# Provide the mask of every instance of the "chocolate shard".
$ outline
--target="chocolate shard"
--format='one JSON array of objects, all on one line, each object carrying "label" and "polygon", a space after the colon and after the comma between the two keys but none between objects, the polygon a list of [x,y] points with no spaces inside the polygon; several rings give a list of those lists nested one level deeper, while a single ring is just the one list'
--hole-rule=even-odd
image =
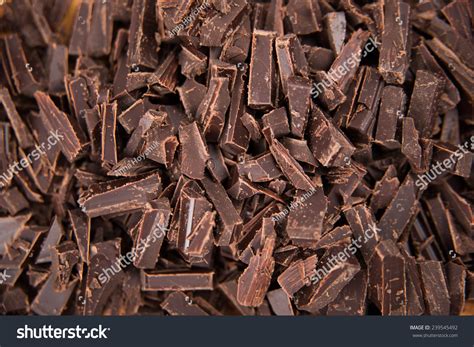
[{"label": "chocolate shard", "polygon": [[282,37],[277,37],[275,41],[275,50],[278,64],[278,68],[283,91],[286,96],[287,94],[287,85],[289,77],[296,76],[307,77],[308,73],[308,64],[303,49],[297,36],[293,34],[289,34]]},{"label": "chocolate shard", "polygon": [[399,0],[383,2],[384,12],[384,19],[382,35],[382,44],[380,48],[379,71],[387,83],[398,84],[403,84],[405,80],[405,76],[409,67],[410,51],[409,33],[410,23],[410,5]]},{"label": "chocolate shard", "polygon": [[332,12],[325,15],[324,20],[325,26],[327,29],[327,33],[329,44],[335,55],[338,55],[340,52],[344,43],[346,34],[346,20],[344,12]]},{"label": "chocolate shard", "polygon": [[210,81],[209,87],[206,95],[199,106],[196,115],[199,119],[203,129],[205,138],[210,142],[217,142],[221,136],[224,126],[227,111],[230,103],[229,88],[229,78],[216,78],[212,77]]},{"label": "chocolate shard", "polygon": [[329,49],[323,47],[307,46],[303,46],[306,51],[306,55],[309,68],[311,72],[322,71],[328,71],[335,58],[334,52]]},{"label": "chocolate shard", "polygon": [[350,243],[353,234],[349,226],[345,225],[341,227],[337,227],[330,231],[324,234],[315,245],[315,249],[328,248],[332,247],[339,244],[343,244],[345,245]]},{"label": "chocolate shard", "polygon": [[449,73],[454,77],[460,87],[472,103],[474,99],[474,93],[472,92],[474,87],[474,72],[473,68],[469,68],[464,61],[461,60],[455,52],[451,50],[442,42],[437,38],[435,38],[426,42],[428,46],[431,50],[448,69]]},{"label": "chocolate shard", "polygon": [[181,66],[181,73],[189,79],[193,79],[198,76],[204,73],[207,66],[207,56],[192,46],[182,46],[182,49],[179,55],[179,63]]},{"label": "chocolate shard", "polygon": [[402,143],[401,152],[405,155],[409,162],[413,172],[418,173],[425,171],[422,167],[422,148],[420,144],[419,133],[415,127],[415,123],[413,118],[408,117],[403,119],[402,124]]},{"label": "chocolate shard", "polygon": [[319,101],[324,107],[330,111],[334,110],[340,105],[344,103],[347,99],[343,92],[337,84],[333,82],[333,78],[327,73],[323,71],[317,71],[312,74],[315,80],[315,82],[311,91],[311,95],[313,99]]},{"label": "chocolate shard", "polygon": [[143,271],[141,274],[142,291],[176,291],[199,290],[213,290],[213,280],[214,272],[176,272],[172,271],[158,272],[151,272]]},{"label": "chocolate shard", "polygon": [[403,89],[395,86],[390,85],[384,87],[382,93],[378,116],[377,129],[376,128],[375,142],[380,144],[389,149],[399,148],[400,144],[397,140],[396,136],[398,120],[405,115],[406,96]]},{"label": "chocolate shard", "polygon": [[18,140],[20,146],[24,149],[34,146],[34,140],[30,131],[23,120],[20,116],[17,110],[9,92],[7,88],[0,88],[0,102],[3,106],[3,107],[15,133],[15,135]]},{"label": "chocolate shard", "polygon": [[400,183],[396,174],[396,170],[394,166],[390,165],[387,169],[382,179],[378,181],[375,185],[370,202],[370,206],[372,210],[377,211],[381,209],[385,209],[393,199],[395,195],[398,190]]},{"label": "chocolate shard", "polygon": [[444,85],[443,81],[441,80],[433,74],[422,70],[417,71],[414,89],[411,97],[409,110],[408,111],[408,116],[414,119],[416,128],[419,132],[421,137],[426,138],[430,137],[433,130],[435,119],[435,115],[438,104],[438,99],[441,91]]},{"label": "chocolate shard", "polygon": [[12,78],[17,91],[21,94],[32,97],[35,93],[42,88],[41,83],[33,73],[35,69],[33,68],[32,61],[27,60],[25,52],[23,48],[21,38],[16,34],[10,34],[4,37],[5,48],[9,62],[9,65],[11,69]]},{"label": "chocolate shard", "polygon": [[451,80],[432,55],[428,49],[424,41],[422,41],[415,49],[416,55],[414,65],[417,71],[420,70],[431,71],[444,80],[444,89],[439,98],[438,107],[438,111],[443,113],[454,108],[460,101],[460,95],[458,90]]},{"label": "chocolate shard", "polygon": [[91,219],[86,215],[79,210],[69,210],[68,212],[75,240],[79,250],[81,258],[84,263],[89,264],[90,256],[90,250],[91,228]]},{"label": "chocolate shard", "polygon": [[116,164],[118,160],[117,157],[116,130],[117,103],[115,102],[112,104],[107,104],[103,105],[102,124],[101,149],[102,147],[101,159],[105,167],[110,167]]},{"label": "chocolate shard", "polygon": [[317,262],[317,255],[312,255],[303,260],[301,259],[297,260],[293,262],[279,275],[277,280],[281,287],[288,297],[292,298],[294,294],[307,285],[311,283],[310,279],[315,273],[316,266]]},{"label": "chocolate shard", "polygon": [[352,255],[348,256],[344,251],[344,246],[334,246],[326,251],[317,265],[316,272],[311,278],[311,285],[304,288],[297,293],[295,299],[296,306],[301,310],[312,312],[316,312],[325,307],[336,299],[342,290],[353,278],[360,270],[360,266],[356,258]]},{"label": "chocolate shard", "polygon": [[90,1],[81,1],[79,5],[74,23],[72,34],[69,43],[69,54],[76,56],[83,54],[87,52],[87,45],[89,32],[89,28],[92,14],[93,3]]},{"label": "chocolate shard", "polygon": [[275,237],[271,236],[265,240],[263,248],[258,253],[251,257],[248,267],[244,271],[238,280],[237,296],[237,300],[240,305],[252,307],[258,307],[263,303],[266,293],[270,284],[272,275],[274,270],[275,262],[272,256],[275,244]]},{"label": "chocolate shard", "polygon": [[231,92],[231,101],[229,109],[229,112],[222,136],[220,142],[220,147],[227,152],[234,155],[241,155],[248,149],[249,143],[249,131],[245,128],[241,118],[245,111],[245,81],[247,74],[247,67],[245,64],[241,64],[237,71],[235,78],[234,88]]},{"label": "chocolate shard", "polygon": [[292,157],[287,149],[277,140],[273,139],[270,144],[270,150],[278,165],[284,174],[296,189],[307,191],[314,189],[314,184],[311,180],[304,172],[300,164]]},{"label": "chocolate shard", "polygon": [[59,244],[60,241],[64,234],[63,228],[59,221],[57,216],[55,216],[47,235],[41,247],[41,250],[36,259],[36,264],[39,264],[51,261],[51,256],[52,248]]},{"label": "chocolate shard", "polygon": [[85,141],[84,136],[76,121],[63,112],[58,108],[47,94],[38,91],[34,95],[40,109],[40,115],[45,127],[51,134],[55,134],[57,139],[58,145],[61,149],[62,152],[70,162],[75,161],[82,151]]},{"label": "chocolate shard", "polygon": [[450,315],[450,299],[444,271],[441,263],[437,261],[426,261],[418,263],[418,267],[421,275],[422,285],[425,301],[427,313],[431,315]]},{"label": "chocolate shard", "polygon": [[405,260],[396,245],[392,240],[384,240],[379,243],[376,248],[373,256],[370,262],[369,271],[369,279],[368,292],[369,298],[380,310],[382,315],[406,315],[407,305],[405,267]]},{"label": "chocolate shard", "polygon": [[249,81],[248,90],[248,106],[255,109],[261,109],[265,110],[270,108],[274,108],[277,95],[276,69],[274,56],[274,44],[276,32],[257,30],[253,32],[252,43]]},{"label": "chocolate shard", "polygon": [[313,108],[313,113],[310,119],[309,131],[311,135],[309,142],[309,146],[314,156],[318,161],[321,164],[326,167],[335,166],[340,166],[347,162],[346,158],[350,158],[354,152],[355,148],[341,131],[333,125],[331,121],[326,118],[322,111],[317,108]]},{"label": "chocolate shard", "polygon": [[156,30],[155,9],[155,1],[151,0],[138,0],[133,2],[131,14],[131,20],[129,32],[129,43],[127,55],[127,65],[130,67],[139,67],[141,66],[153,69],[157,66],[158,62],[156,51],[157,48],[154,34]]},{"label": "chocolate shard", "polygon": [[313,33],[318,32],[322,30],[321,19],[321,12],[318,1],[312,0],[304,0],[298,1],[294,0],[290,0],[286,8],[287,17],[290,21],[293,32],[299,35],[304,35]]},{"label": "chocolate shard", "polygon": [[210,158],[207,147],[197,126],[196,122],[191,123],[191,124],[183,126],[179,129],[179,137],[182,148],[181,159],[181,171],[190,178],[197,179],[203,179],[206,163]]},{"label": "chocolate shard", "polygon": [[201,27],[200,32],[200,43],[202,46],[217,47],[221,47],[228,33],[232,30],[236,28],[247,11],[248,4],[246,0],[235,0],[229,12],[225,14],[217,13],[206,20]]},{"label": "chocolate shard", "polygon": [[297,77],[290,77],[287,84],[287,88],[290,116],[291,134],[298,138],[303,138],[305,133],[311,102],[310,96],[312,88],[310,80],[305,78]]},{"label": "chocolate shard", "polygon": [[353,238],[361,245],[360,249],[363,257],[367,265],[369,263],[374,254],[376,246],[381,238],[381,230],[376,226],[374,214],[366,206],[361,204],[356,206],[349,210],[345,211],[345,216],[348,221],[353,234]]},{"label": "chocolate shard", "polygon": [[[84,304],[83,311],[85,315],[95,315],[102,314],[104,308],[112,294],[122,282],[124,275],[122,271],[115,273],[111,266],[116,266],[120,269],[120,242],[119,238],[102,242],[98,242],[91,246],[91,257],[88,269],[86,281],[86,285],[83,292]],[[109,269],[108,273],[103,269]],[[112,275],[109,274],[111,269]]]},{"label": "chocolate shard", "polygon": [[286,109],[283,107],[271,111],[271,112],[265,114],[262,118],[262,123],[264,128],[269,128],[272,132],[275,137],[279,137],[287,135],[290,133],[290,129]]},{"label": "chocolate shard", "polygon": [[117,214],[134,211],[142,208],[147,203],[155,198],[161,190],[161,177],[157,174],[152,174],[147,176],[138,178],[134,180],[124,179],[119,179],[112,182],[99,183],[91,186],[88,191],[83,193],[79,199],[79,203],[84,213],[91,218],[111,214]]},{"label": "chocolate shard", "polygon": [[268,152],[256,158],[237,163],[238,172],[240,176],[246,176],[250,181],[255,182],[269,182],[279,177],[283,174],[278,167],[273,156],[270,152]]},{"label": "chocolate shard", "polygon": [[447,287],[449,292],[450,300],[450,315],[459,315],[463,310],[465,303],[466,273],[465,267],[464,266],[454,262],[450,262],[445,265],[446,279]]},{"label": "chocolate shard", "polygon": [[328,305],[327,316],[363,316],[366,312],[366,297],[368,282],[368,276],[366,271],[359,271],[353,278],[341,291],[336,299]]},{"label": "chocolate shard", "polygon": [[95,0],[88,30],[89,30],[87,44],[87,51],[88,55],[98,57],[110,54],[111,47],[113,26],[113,20],[111,13],[112,6],[110,2],[99,0]]},{"label": "chocolate shard", "polygon": [[156,201],[152,201],[143,214],[138,226],[137,235],[135,242],[134,251],[135,258],[133,263],[135,267],[143,269],[154,269],[158,259],[162,245],[167,233],[171,212],[169,202],[167,199],[163,198]]},{"label": "chocolate shard", "polygon": [[282,288],[267,292],[267,297],[271,307],[273,311],[276,315],[283,316],[293,316],[294,314],[291,302],[289,298]]},{"label": "chocolate shard", "polygon": [[419,273],[416,259],[408,254],[406,250],[400,247],[400,251],[405,259],[406,281],[406,289],[407,307],[406,314],[414,316],[415,315],[421,315],[425,313],[425,306],[420,273]]},{"label": "chocolate shard", "polygon": [[[367,54],[368,49],[365,45],[370,36],[369,32],[359,29],[354,32],[347,43],[343,47],[336,59],[334,61],[328,73],[331,77],[331,79],[339,88],[339,89],[345,93],[349,84],[354,77],[356,73],[361,60],[364,54]],[[372,50],[377,46],[373,41],[369,41],[370,44],[374,46]]]},{"label": "chocolate shard", "polygon": [[407,176],[405,180],[401,185],[397,193],[388,206],[380,220],[378,226],[381,230],[381,239],[391,239],[395,241],[399,238],[404,230],[415,215],[418,208],[417,193],[414,180],[411,176]]},{"label": "chocolate shard", "polygon": [[289,208],[288,221],[286,227],[286,231],[294,244],[301,245],[313,245],[320,239],[323,229],[323,222],[327,209],[327,199],[321,187],[315,187],[305,193],[299,192],[295,197]]},{"label": "chocolate shard", "polygon": [[310,149],[309,148],[306,140],[301,140],[295,139],[288,137],[284,137],[282,140],[282,144],[287,148],[291,156],[295,158],[298,161],[309,165],[313,167],[318,166],[314,157]]},{"label": "chocolate shard", "polygon": [[70,282],[65,289],[61,290],[56,290],[54,282],[55,278],[53,275],[50,275],[46,283],[42,286],[40,291],[33,301],[31,305],[31,310],[39,315],[60,315],[64,311],[69,300],[78,282],[77,279]]},{"label": "chocolate shard", "polygon": [[193,79],[186,79],[183,85],[177,88],[180,98],[186,113],[189,116],[195,115],[197,111],[200,104],[204,99],[207,90],[205,86],[197,82]]},{"label": "chocolate shard", "polygon": [[207,195],[209,197],[218,213],[223,225],[223,229],[218,239],[218,245],[226,246],[229,245],[232,239],[234,229],[243,223],[243,222],[223,186],[219,183],[206,178],[200,181],[203,185]]},{"label": "chocolate shard", "polygon": [[173,316],[207,316],[208,314],[198,305],[193,303],[193,301],[191,298],[180,292],[171,292],[166,298],[160,306],[169,314]]}]

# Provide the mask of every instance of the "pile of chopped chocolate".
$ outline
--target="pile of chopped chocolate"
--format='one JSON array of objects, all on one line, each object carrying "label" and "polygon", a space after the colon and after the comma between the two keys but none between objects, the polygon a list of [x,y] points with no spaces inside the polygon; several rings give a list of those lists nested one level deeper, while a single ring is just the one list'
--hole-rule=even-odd
[{"label": "pile of chopped chocolate", "polygon": [[271,0],[4,0],[0,4],[0,314],[77,315],[443,315],[474,314],[474,234],[472,208],[474,181],[471,168],[474,145],[474,2],[470,0],[376,0]]}]

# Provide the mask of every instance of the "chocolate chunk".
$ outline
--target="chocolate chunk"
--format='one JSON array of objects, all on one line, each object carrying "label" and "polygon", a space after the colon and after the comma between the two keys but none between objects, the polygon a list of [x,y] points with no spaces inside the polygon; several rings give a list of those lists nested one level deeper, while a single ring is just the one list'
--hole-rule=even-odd
[{"label": "chocolate chunk", "polygon": [[321,22],[321,11],[319,7],[318,1],[310,0],[304,0],[298,1],[294,0],[290,0],[287,6],[286,10],[288,18],[291,23],[291,27],[296,34],[303,35],[310,34],[316,32],[321,31],[322,27]]},{"label": "chocolate chunk", "polygon": [[285,108],[278,108],[264,115],[262,118],[263,127],[271,129],[275,137],[279,137],[284,136],[289,134],[290,130],[287,113]]},{"label": "chocolate chunk", "polygon": [[244,306],[255,307],[260,306],[263,302],[265,294],[269,287],[275,264],[272,254],[274,249],[275,241],[274,236],[266,239],[263,249],[253,256],[251,258],[248,266],[241,275],[238,280],[237,301]]},{"label": "chocolate chunk", "polygon": [[305,174],[302,168],[298,162],[292,157],[287,149],[277,140],[274,138],[270,144],[270,150],[278,165],[284,174],[293,185],[296,189],[300,189],[304,191],[309,191],[314,189],[314,185],[310,178]]},{"label": "chocolate chunk", "polygon": [[254,159],[246,160],[237,164],[238,171],[240,175],[246,176],[250,181],[255,182],[269,182],[279,177],[283,174],[278,167],[272,154],[270,153],[266,153]]},{"label": "chocolate chunk", "polygon": [[281,273],[278,278],[278,282],[283,290],[287,296],[292,297],[297,292],[305,286],[310,284],[310,278],[314,275],[317,262],[317,256],[313,255],[303,260],[298,260],[290,264],[287,269]]},{"label": "chocolate chunk", "polygon": [[191,123],[191,124],[183,126],[179,129],[179,138],[182,146],[181,163],[181,169],[183,173],[192,178],[197,179],[203,179],[207,160],[210,158],[206,145],[195,122]]},{"label": "chocolate chunk", "polygon": [[218,142],[224,128],[225,116],[230,103],[229,88],[229,80],[226,78],[212,78],[206,95],[202,101],[197,111],[197,115],[204,130],[205,139],[211,142]]},{"label": "chocolate chunk", "polygon": [[312,282],[310,286],[304,288],[297,293],[295,301],[296,305],[299,309],[311,312],[315,312],[323,308],[336,299],[341,291],[352,279],[360,270],[360,265],[353,255],[347,255],[342,246],[336,246],[327,250],[317,265],[316,272],[311,278]]},{"label": "chocolate chunk", "polygon": [[223,225],[223,229],[218,242],[219,245],[229,245],[233,235],[233,229],[243,223],[240,217],[228,196],[224,188],[220,183],[214,182],[207,178],[205,178],[201,181],[205,189],[206,193],[209,197],[218,213]]},{"label": "chocolate chunk", "polygon": [[142,272],[141,276],[142,290],[147,291],[175,291],[198,290],[213,290],[213,280],[214,272],[161,272],[163,273],[155,272]]},{"label": "chocolate chunk", "polygon": [[397,240],[416,213],[418,207],[418,203],[416,199],[416,193],[415,183],[412,177],[408,176],[399,188],[397,193],[388,206],[379,222],[378,226],[381,230],[381,235],[382,239],[391,239],[395,241]]},{"label": "chocolate chunk", "polygon": [[397,140],[396,135],[398,120],[405,115],[405,110],[406,96],[402,88],[389,85],[384,87],[382,93],[378,118],[377,128],[375,137],[375,141],[390,149],[399,147],[400,145]]},{"label": "chocolate chunk", "polygon": [[29,129],[27,127],[23,120],[20,116],[14,104],[9,91],[5,88],[0,88],[0,102],[3,106],[6,112],[7,117],[10,121],[16,136],[21,147],[25,149],[34,145],[34,141]]},{"label": "chocolate chunk", "polygon": [[414,119],[415,125],[420,134],[420,136],[425,138],[430,136],[433,130],[436,109],[439,95],[443,85],[442,81],[434,75],[422,70],[417,71],[414,89],[412,94],[408,111],[408,116]]},{"label": "chocolate chunk", "polygon": [[380,309],[382,315],[406,315],[407,305],[405,267],[405,261],[399,250],[393,241],[389,240],[384,240],[379,243],[376,248],[373,256],[370,262],[369,271],[369,279],[368,292],[370,300]]},{"label": "chocolate chunk", "polygon": [[326,167],[331,166],[339,166],[344,164],[348,160],[344,158],[350,158],[355,151],[354,147],[340,130],[333,125],[331,121],[327,119],[319,109],[313,107],[313,113],[310,122],[309,131],[311,135],[309,141],[309,145],[315,158],[317,159],[319,163]]},{"label": "chocolate chunk", "polygon": [[222,45],[227,34],[233,29],[235,29],[246,12],[248,4],[246,0],[236,0],[228,13],[225,14],[217,13],[213,16],[207,19],[203,24],[200,31],[200,42],[202,46],[219,47]]},{"label": "chocolate chunk", "polygon": [[418,265],[422,280],[422,285],[425,301],[427,313],[431,315],[449,315],[450,311],[450,299],[447,284],[441,263],[436,261],[427,261],[419,263]]},{"label": "chocolate chunk", "polygon": [[288,296],[282,289],[277,289],[267,293],[267,297],[273,311],[276,315],[289,316],[293,316],[294,314],[292,306]]},{"label": "chocolate chunk", "polygon": [[366,297],[368,281],[366,271],[359,271],[353,278],[342,290],[336,299],[328,305],[327,316],[343,316],[354,315],[361,316],[366,313]]},{"label": "chocolate chunk", "polygon": [[275,61],[273,57],[273,44],[276,36],[275,32],[257,30],[253,32],[250,69],[249,84],[248,104],[251,108],[258,109],[268,109],[274,107],[277,96],[277,89],[275,71]]},{"label": "chocolate chunk", "polygon": [[163,309],[171,315],[176,316],[204,316],[208,315],[205,311],[196,304],[193,304],[193,300],[187,296],[183,293],[179,292],[173,292],[168,295],[164,302],[161,305]]},{"label": "chocolate chunk", "polygon": [[49,96],[42,92],[37,91],[35,95],[36,100],[40,108],[40,115],[45,127],[51,134],[55,134],[57,138],[57,142],[62,152],[70,162],[74,161],[79,156],[84,144],[84,136],[77,123],[74,119],[70,118],[67,114],[58,109]]},{"label": "chocolate chunk", "polygon": [[327,32],[329,44],[335,55],[339,54],[341,50],[345,40],[346,28],[346,20],[344,12],[332,12],[325,15],[324,20],[324,24],[328,31]]},{"label": "chocolate chunk", "polygon": [[299,77],[290,77],[287,82],[287,88],[290,116],[291,134],[299,138],[303,138],[308,120],[308,115],[310,108],[311,101],[310,98],[310,94],[312,89],[310,80]]},{"label": "chocolate chunk", "polygon": [[133,180],[123,179],[116,180],[111,183],[99,183],[91,186],[88,191],[83,193],[79,199],[80,204],[84,213],[89,217],[94,217],[111,214],[129,212],[140,209],[148,202],[154,199],[161,190],[161,180],[159,174],[152,174],[145,177]]},{"label": "chocolate chunk", "polygon": [[382,43],[380,48],[379,71],[387,83],[398,84],[403,84],[405,80],[405,76],[409,67],[410,49],[409,39],[410,15],[410,6],[406,3],[399,0],[394,1],[383,1],[384,19],[382,37]]},{"label": "chocolate chunk", "polygon": [[319,239],[322,233],[323,222],[327,209],[327,200],[322,189],[318,187],[317,188],[313,188],[305,193],[301,193],[296,195],[292,203],[289,207],[290,211],[288,215],[288,220],[286,228],[288,235],[292,240],[294,244],[315,244]]}]

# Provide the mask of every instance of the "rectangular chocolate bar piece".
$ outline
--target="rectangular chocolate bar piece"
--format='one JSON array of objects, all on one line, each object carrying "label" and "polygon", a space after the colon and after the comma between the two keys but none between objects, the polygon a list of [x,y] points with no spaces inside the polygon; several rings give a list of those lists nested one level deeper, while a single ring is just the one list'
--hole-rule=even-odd
[{"label": "rectangular chocolate bar piece", "polygon": [[248,89],[248,104],[251,108],[264,110],[274,107],[277,96],[277,84],[275,73],[276,69],[274,55],[274,44],[276,32],[257,30],[253,32],[249,82]]}]

